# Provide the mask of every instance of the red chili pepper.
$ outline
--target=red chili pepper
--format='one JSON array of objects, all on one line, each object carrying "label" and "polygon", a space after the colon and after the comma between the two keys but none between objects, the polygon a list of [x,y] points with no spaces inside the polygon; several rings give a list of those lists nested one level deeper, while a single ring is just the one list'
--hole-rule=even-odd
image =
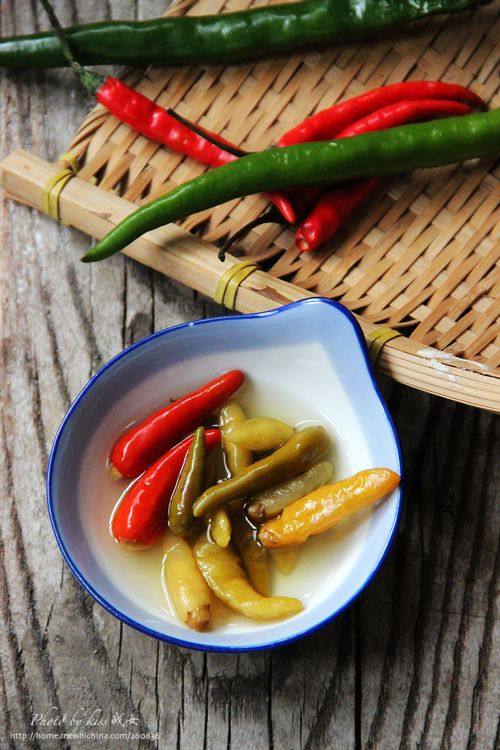
[{"label": "red chili pepper", "polygon": [[[115,117],[143,135],[201,163],[213,167],[218,167],[245,155],[243,151],[224,139],[199,126],[195,126],[172,111],[168,111],[122,81],[113,77],[107,77],[95,92],[96,100],[108,109]],[[290,200],[284,194],[274,193],[270,198],[288,223],[294,223],[296,217]]]},{"label": "red chili pepper", "polygon": [[110,467],[114,476],[132,478],[139,475],[156,459],[184,436],[197,427],[230,397],[244,382],[244,374],[239,370],[233,370],[219,376],[205,385],[155,412],[121,436],[113,448],[110,457]]},{"label": "red chili pepper", "polygon": [[307,217],[296,231],[295,238],[296,245],[301,252],[308,252],[317,248],[331,238],[347,219],[353,211],[361,205],[381,182],[380,178],[371,178],[354,182],[344,187],[328,191],[320,197]]},{"label": "red chili pepper", "polygon": [[[132,486],[123,498],[112,519],[111,525],[113,536],[120,542],[138,543],[150,545],[156,540],[166,522],[168,506],[186,455],[193,440],[192,434],[159,458]],[[220,430],[210,429],[205,431],[205,440],[208,452],[220,441]]]},{"label": "red chili pepper", "polygon": [[236,155],[223,150],[207,139],[195,132],[178,119],[174,117],[164,108],[115,77],[107,77],[95,93],[95,99],[117,118],[145,136],[170,148],[180,153],[191,157],[204,164],[214,167],[220,166],[238,158]]},{"label": "red chili pepper", "polygon": [[479,96],[469,89],[460,85],[436,81],[407,81],[396,83],[377,88],[336,104],[311,116],[284,134],[279,140],[277,146],[287,146],[307,141],[326,140],[336,138],[341,131],[348,126],[381,108],[405,100],[438,99],[445,99],[468,102],[477,106],[484,106],[484,102]]},{"label": "red chili pepper", "polygon": [[[328,241],[348,218],[382,182],[378,177],[365,180],[359,180],[344,187],[335,188],[326,192],[320,197],[307,217],[297,229],[295,237],[297,247],[303,252],[311,251]],[[371,131],[385,129],[413,122],[449,116],[465,115],[471,111],[471,107],[458,101],[427,99],[414,101],[403,101],[384,107],[347,127],[338,134],[337,139],[363,134]]]},{"label": "red chili pepper", "polygon": [[454,100],[422,99],[420,100],[405,100],[384,107],[363,118],[347,127],[338,134],[337,138],[351,137],[373,131],[386,129],[408,123],[450,116],[460,116],[471,112],[471,107],[467,104]]}]

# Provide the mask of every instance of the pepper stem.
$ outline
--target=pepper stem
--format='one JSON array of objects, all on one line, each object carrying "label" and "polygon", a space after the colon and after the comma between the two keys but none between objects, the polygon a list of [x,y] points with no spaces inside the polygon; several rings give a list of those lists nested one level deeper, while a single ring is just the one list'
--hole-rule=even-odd
[{"label": "pepper stem", "polygon": [[218,252],[218,258],[221,262],[225,262],[225,255],[235,242],[254,228],[262,224],[269,223],[275,223],[284,226],[289,226],[288,222],[284,219],[278,211],[275,206],[272,206],[262,214],[246,224],[229,237]]},{"label": "pepper stem", "polygon": [[84,68],[74,57],[66,34],[49,0],[40,0],[48,16],[52,27],[60,42],[62,52],[72,69],[84,87],[89,93],[94,94],[104,81],[104,78]]},{"label": "pepper stem", "polygon": [[198,135],[219,148],[238,157],[246,156],[252,153],[238,148],[220,139],[216,138],[213,134],[206,131],[178,113],[173,108],[167,108],[167,113]]}]

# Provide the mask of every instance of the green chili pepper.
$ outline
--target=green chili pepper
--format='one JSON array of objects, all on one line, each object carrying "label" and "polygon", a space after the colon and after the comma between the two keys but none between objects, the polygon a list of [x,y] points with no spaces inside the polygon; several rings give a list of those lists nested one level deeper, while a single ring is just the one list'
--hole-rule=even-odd
[{"label": "green chili pepper", "polygon": [[327,461],[316,464],[300,475],[281,484],[256,494],[252,499],[251,503],[247,509],[248,516],[254,521],[258,522],[276,516],[288,505],[327,483],[331,479],[333,472],[333,465]]},{"label": "green chili pepper", "polygon": [[317,426],[306,428],[298,431],[280,448],[268,456],[254,463],[232,478],[217,484],[207,489],[198,499],[193,507],[193,514],[198,517],[205,515],[223,503],[248,496],[281,482],[302,472],[320,459],[327,451],[329,447],[329,439],[323,427]]},{"label": "green chili pepper", "polygon": [[231,515],[232,521],[233,536],[236,547],[239,552],[246,572],[253,586],[258,593],[264,596],[270,596],[270,576],[268,556],[268,552],[257,539],[257,531],[248,520],[244,514],[243,508],[234,508]]},{"label": "green chili pepper", "polygon": [[146,232],[197,212],[245,195],[309,184],[330,184],[354,178],[395,174],[410,169],[450,164],[471,158],[492,156],[500,153],[500,109],[492,111],[404,126],[335,141],[306,143],[284,148],[275,148],[246,156],[182,184],[164,196],[137,209],[114,228],[83,257],[84,263],[100,260],[119,251]]},{"label": "green chili pepper", "polygon": [[[171,17],[140,21],[106,21],[68,28],[66,34],[74,55],[81,64],[109,64],[142,65],[150,63],[171,65],[198,62],[232,62],[251,59],[297,49],[306,45],[362,38],[389,28],[396,28],[431,15],[463,11],[492,0],[362,0],[308,0],[300,3],[273,5],[225,14]],[[68,65],[54,32],[43,32],[31,35],[4,38],[0,42],[0,66],[48,68]]]},{"label": "green chili pepper", "polygon": [[199,427],[196,431],[188,453],[186,457],[170,501],[168,522],[171,530],[176,534],[183,537],[187,536],[193,528],[195,521],[192,509],[195,501],[202,491],[205,478],[206,458],[205,432],[203,427]]}]

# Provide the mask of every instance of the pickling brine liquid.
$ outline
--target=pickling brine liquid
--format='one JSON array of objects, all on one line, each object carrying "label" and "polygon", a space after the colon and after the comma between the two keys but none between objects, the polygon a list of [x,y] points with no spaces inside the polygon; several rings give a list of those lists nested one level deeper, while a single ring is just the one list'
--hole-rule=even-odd
[{"label": "pickling brine liquid", "polygon": [[[116,542],[110,533],[110,517],[130,483],[126,481],[116,482],[109,477],[106,466],[102,464],[102,469],[86,480],[91,487],[89,512],[83,520],[94,552],[108,577],[130,599],[156,619],[179,622],[169,599],[163,572],[165,552],[174,537],[168,530],[152,548],[130,549]],[[348,519],[326,535],[312,539],[299,549],[297,561],[292,573],[282,574],[271,561],[272,594],[298,597],[306,608],[314,600],[323,598],[332,587],[340,584],[348,574],[361,550],[368,528],[363,522],[373,511],[369,509]],[[319,424],[324,426],[331,440],[331,450],[324,460],[330,460],[334,467],[333,482],[353,473],[369,460],[364,455],[364,446],[359,445],[361,455],[351,456],[346,447],[349,442],[338,430],[333,421],[303,398],[287,391],[286,384],[281,388],[267,384],[264,377],[257,382],[245,384],[234,398],[244,409],[248,417],[261,416],[274,417],[298,428]],[[214,598],[214,608],[211,629],[237,629],[242,631],[267,625],[241,617]]]}]

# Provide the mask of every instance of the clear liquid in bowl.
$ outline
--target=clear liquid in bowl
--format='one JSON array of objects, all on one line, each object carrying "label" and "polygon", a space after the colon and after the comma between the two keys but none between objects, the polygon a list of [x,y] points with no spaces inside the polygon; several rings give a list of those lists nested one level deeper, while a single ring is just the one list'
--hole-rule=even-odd
[{"label": "clear liquid in bowl", "polygon": [[[105,572],[116,586],[153,618],[179,623],[169,600],[164,582],[163,567],[166,547],[172,535],[168,532],[152,547],[133,551],[117,543],[110,534],[110,516],[129,483],[113,481],[109,476],[105,460],[92,464],[92,458],[98,451],[92,451],[92,439],[85,460],[89,470],[83,473],[84,491],[88,500],[83,518],[84,527],[93,551]],[[272,594],[299,597],[305,607],[329,588],[333,576],[338,584],[347,576],[356,557],[356,549],[360,554],[367,531],[367,525],[362,523],[373,511],[369,509],[345,521],[327,535],[315,538],[302,547],[294,570],[285,576],[272,564]],[[246,383],[234,398],[243,406],[248,417],[264,415],[280,419],[298,428],[316,424],[323,425],[331,438],[332,448],[328,458],[334,465],[334,481],[354,473],[363,463],[366,447],[359,444],[359,455],[351,456],[346,446],[353,444],[340,433],[333,420],[307,400],[288,390],[266,382],[264,378],[255,383]],[[265,624],[247,620],[216,600],[211,629],[254,629]],[[146,416],[142,412],[137,419]]]}]

